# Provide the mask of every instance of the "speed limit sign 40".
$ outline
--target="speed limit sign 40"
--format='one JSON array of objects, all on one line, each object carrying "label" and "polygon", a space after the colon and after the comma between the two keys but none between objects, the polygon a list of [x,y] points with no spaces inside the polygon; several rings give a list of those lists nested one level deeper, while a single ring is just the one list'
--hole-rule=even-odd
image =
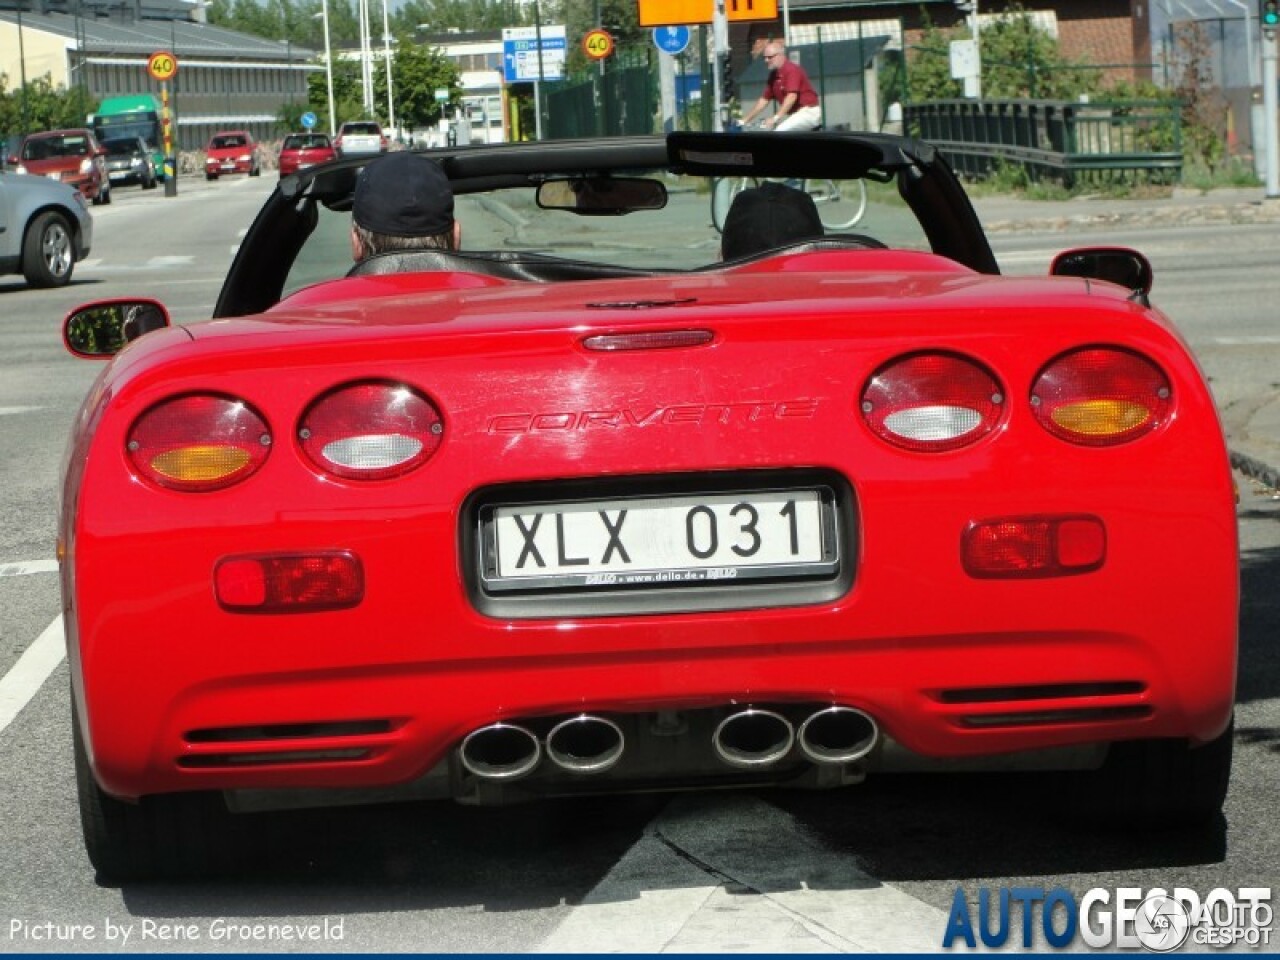
[{"label": "speed limit sign 40", "polygon": [[177,61],[172,53],[161,51],[152,54],[148,59],[147,68],[149,74],[154,80],[163,81],[173,78],[177,71]]},{"label": "speed limit sign 40", "polygon": [[602,29],[595,29],[588,32],[583,39],[583,48],[586,55],[592,59],[599,60],[609,56],[614,50],[614,40],[608,32]]}]

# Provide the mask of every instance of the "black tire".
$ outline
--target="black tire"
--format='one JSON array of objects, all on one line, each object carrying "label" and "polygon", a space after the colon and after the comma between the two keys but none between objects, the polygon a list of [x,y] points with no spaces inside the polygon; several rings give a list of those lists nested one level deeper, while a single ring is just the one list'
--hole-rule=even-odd
[{"label": "black tire", "polygon": [[257,177],[261,175],[261,171],[260,167],[256,166],[251,167],[250,176]]},{"label": "black tire", "polygon": [[1228,789],[1233,752],[1233,727],[1232,723],[1217,739],[1193,748],[1181,740],[1153,740],[1113,743],[1103,767],[1083,777],[1079,785],[1084,791],[1079,808],[1091,819],[1125,829],[1159,829],[1201,827],[1214,822],[1220,815]]},{"label": "black tire", "polygon": [[46,211],[38,216],[30,225],[24,238],[22,262],[24,276],[31,287],[46,288],[66,285],[71,279],[75,262],[75,237],[70,222],[62,215],[53,211]]},{"label": "black tire", "polygon": [[99,199],[102,205],[109,205],[112,201],[110,188],[108,187],[99,191]]},{"label": "black tire", "polygon": [[206,173],[206,180],[210,181],[214,181],[218,179],[217,174]]},{"label": "black tire", "polygon": [[156,189],[158,181],[154,173],[152,173],[143,181],[142,188],[145,190]]},{"label": "black tire", "polygon": [[100,790],[90,769],[74,708],[72,717],[75,771],[82,829],[87,854],[96,871],[98,881],[106,885],[158,879],[200,878],[221,873],[231,865],[231,816],[217,793],[188,793],[147,796],[137,804],[120,801]]}]

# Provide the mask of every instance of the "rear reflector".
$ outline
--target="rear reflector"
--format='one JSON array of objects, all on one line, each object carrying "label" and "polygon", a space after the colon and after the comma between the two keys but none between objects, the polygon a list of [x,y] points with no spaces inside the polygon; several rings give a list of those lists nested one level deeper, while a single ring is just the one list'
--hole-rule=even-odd
[{"label": "rear reflector", "polygon": [[347,551],[304,554],[268,555],[229,557],[218,561],[214,573],[215,594],[220,605],[229,610],[247,613],[297,613],[353,607],[362,601],[364,588],[362,565],[357,556]]},{"label": "rear reflector", "polygon": [[299,443],[310,460],[323,471],[345,479],[380,480],[402,476],[424,463],[439,447],[443,434],[443,424],[439,411],[428,399],[411,387],[394,382],[366,382],[344,386],[321,397],[304,414],[298,431]]},{"label": "rear reflector", "polygon": [[970,576],[981,578],[1031,578],[1065,576],[1088,572],[1100,568],[1105,560],[1106,548],[1105,527],[1099,518],[1087,516],[1031,516],[983,521],[972,523],[962,536],[962,565]]},{"label": "rear reflector", "polygon": [[873,432],[890,443],[910,450],[936,452],[955,449],[975,442],[992,431],[1000,420],[1004,407],[1003,392],[992,374],[973,361],[952,354],[917,354],[896,360],[878,370],[864,388],[860,404],[863,417]]},{"label": "rear reflector", "polygon": [[1031,390],[1031,401],[1037,420],[1050,433],[1069,442],[1091,446],[1113,445],[1133,440],[1154,430],[1167,420],[1172,406],[1171,387],[1163,372],[1147,359],[1129,351],[1107,347],[1094,347],[1074,351],[1056,358],[1037,377]]},{"label": "rear reflector", "polygon": [[127,453],[136,470],[145,478],[165,488],[196,492],[217,490],[239,482],[251,475],[266,461],[271,445],[271,435],[263,419],[244,401],[223,395],[189,395],[165,401],[149,409],[132,426],[127,439]]}]

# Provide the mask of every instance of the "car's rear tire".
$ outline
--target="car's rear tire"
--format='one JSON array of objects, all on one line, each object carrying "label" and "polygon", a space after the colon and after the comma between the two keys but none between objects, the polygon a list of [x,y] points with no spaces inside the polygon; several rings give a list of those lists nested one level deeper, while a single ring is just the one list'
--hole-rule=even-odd
[{"label": "car's rear tire", "polygon": [[1218,738],[1193,748],[1182,740],[1165,739],[1113,743],[1102,768],[1082,778],[1080,785],[1084,790],[1082,808],[1086,814],[1108,824],[1128,829],[1158,829],[1200,827],[1212,822],[1220,815],[1228,789],[1232,761],[1233,723]]},{"label": "car's rear tire", "polygon": [[206,173],[206,180],[210,181],[214,181],[218,178],[216,174]]},{"label": "car's rear tire", "polygon": [[218,793],[182,793],[143,797],[139,803],[127,803],[106,794],[97,784],[90,768],[78,721],[72,713],[75,770],[81,821],[86,851],[100,882],[108,884],[157,879],[192,878],[218,874],[231,865],[230,828],[231,817]]},{"label": "car's rear tire", "polygon": [[73,230],[67,219],[55,211],[46,211],[38,216],[29,227],[24,239],[22,263],[24,276],[31,287],[46,288],[62,286],[70,282],[75,262],[75,243]]}]

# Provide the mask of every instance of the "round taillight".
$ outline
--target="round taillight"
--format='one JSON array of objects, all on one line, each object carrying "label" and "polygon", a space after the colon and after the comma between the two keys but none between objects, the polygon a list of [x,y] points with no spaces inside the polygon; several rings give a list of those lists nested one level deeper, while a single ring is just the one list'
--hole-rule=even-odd
[{"label": "round taillight", "polygon": [[1172,390],[1165,374],[1149,360],[1127,350],[1109,347],[1091,347],[1070,352],[1055,359],[1038,375],[1033,384],[1030,401],[1039,423],[1053,435],[1073,443],[1092,446],[1113,445],[1133,440],[1156,429],[1168,418],[1172,405]]},{"label": "round taillight", "polygon": [[957,355],[932,353],[912,355],[894,361],[879,369],[866,384],[861,397],[861,412],[873,432],[890,443],[910,450],[936,452],[955,449],[975,442],[992,431],[1000,421],[1004,402],[1003,391],[993,375],[977,363]]},{"label": "round taillight", "polygon": [[178,397],[161,403],[147,410],[133,425],[127,437],[127,454],[138,473],[158,485],[175,490],[198,492],[221,489],[242,481],[260,468],[269,454],[272,438],[264,419],[243,400],[223,395],[201,394]]},{"label": "round taillight", "polygon": [[321,397],[303,414],[298,433],[300,445],[311,462],[324,472],[347,479],[376,480],[398,477],[418,467],[433,455],[443,436],[442,418],[434,405],[419,392],[402,384],[390,382],[364,382],[341,387]]}]

